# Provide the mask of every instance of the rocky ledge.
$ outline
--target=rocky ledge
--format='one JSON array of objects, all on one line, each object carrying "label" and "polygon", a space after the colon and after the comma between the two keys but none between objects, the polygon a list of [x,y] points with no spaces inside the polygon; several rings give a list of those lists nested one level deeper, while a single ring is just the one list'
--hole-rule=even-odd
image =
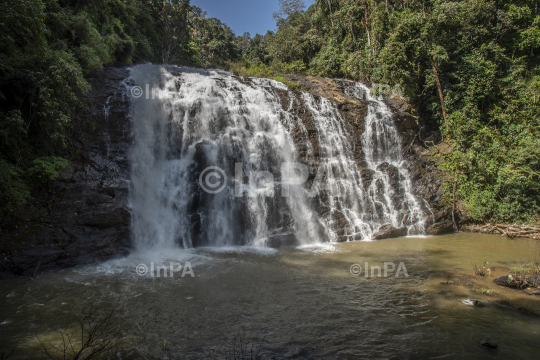
[{"label": "rocky ledge", "polygon": [[407,229],[406,227],[396,228],[394,227],[390,224],[385,224],[380,227],[377,232],[375,232],[372,236],[372,240],[379,240],[391,238],[399,237],[407,235]]}]

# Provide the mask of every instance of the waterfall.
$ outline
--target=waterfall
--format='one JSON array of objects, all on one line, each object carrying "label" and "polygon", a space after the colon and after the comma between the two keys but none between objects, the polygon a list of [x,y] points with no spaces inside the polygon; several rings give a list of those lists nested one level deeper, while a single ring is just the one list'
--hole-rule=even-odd
[{"label": "waterfall", "polygon": [[416,198],[412,193],[412,184],[403,154],[402,141],[394,125],[392,113],[388,106],[380,99],[371,96],[370,91],[364,84],[348,81],[344,81],[346,93],[359,99],[364,98],[368,101],[368,113],[365,119],[365,129],[361,141],[365,156],[367,168],[373,172],[371,184],[366,191],[368,206],[372,215],[371,219],[372,224],[380,225],[389,223],[396,227],[407,226],[409,234],[417,234],[423,232],[426,215]]},{"label": "waterfall", "polygon": [[[379,225],[389,222],[397,226],[405,224],[417,232],[417,203],[410,191],[410,181],[402,159],[398,135],[392,124],[391,115],[383,103],[371,98],[365,133],[362,139],[367,165],[373,173],[373,180],[368,188],[363,188],[362,174],[353,156],[346,124],[333,102],[304,93],[299,98],[283,84],[274,80],[254,78],[240,78],[221,70],[204,70],[171,66],[140,65],[132,67],[126,86],[131,95],[131,111],[133,145],[130,152],[132,225],[135,243],[139,247],[182,247],[243,245],[258,246],[302,245],[332,241],[369,239]],[[309,111],[316,125],[319,147],[318,154],[314,154],[305,125],[300,117],[292,111],[293,104]],[[317,158],[319,170],[300,164],[299,146],[303,146],[311,159]],[[391,173],[398,171],[399,185],[393,187]],[[285,95],[289,103],[281,103]]]}]

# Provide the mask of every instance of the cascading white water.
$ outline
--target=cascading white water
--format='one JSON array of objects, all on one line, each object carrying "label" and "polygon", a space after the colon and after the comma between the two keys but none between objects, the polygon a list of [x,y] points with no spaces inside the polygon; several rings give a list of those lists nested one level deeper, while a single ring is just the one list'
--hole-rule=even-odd
[{"label": "cascading white water", "polygon": [[[273,93],[273,88],[288,89],[284,85],[273,80],[254,79],[251,86],[241,82],[225,72],[199,70],[169,66],[140,65],[132,68],[129,86],[141,86],[143,93],[139,98],[133,97],[131,110],[134,144],[131,152],[132,172],[131,202],[133,210],[133,231],[136,243],[142,247],[179,245],[186,248],[198,246],[251,245],[265,247],[268,237],[296,235],[296,243],[302,244],[327,241],[329,232],[311,207],[307,192],[301,185],[290,184],[288,197],[281,196],[280,188],[283,184],[261,184],[259,179],[244,180],[240,186],[242,197],[235,196],[235,184],[236,166],[239,162],[245,178],[253,177],[256,172],[266,172],[275,176],[278,182],[282,164],[297,161],[294,142],[282,120],[291,121],[284,113],[277,95]],[[227,180],[223,191],[213,194],[202,191],[198,179],[203,170],[212,166],[219,167],[226,174]]]},{"label": "cascading white water", "polygon": [[321,158],[332,171],[328,173],[330,183],[334,185],[327,196],[330,210],[326,217],[327,221],[332,224],[338,219],[343,219],[340,224],[347,223],[341,230],[341,239],[353,240],[370,239],[372,234],[383,224],[391,224],[395,227],[407,226],[409,234],[422,233],[424,214],[411,191],[411,181],[402,154],[401,139],[394,125],[390,109],[381,101],[371,96],[368,88],[362,84],[344,80],[346,93],[361,100],[365,98],[368,102],[368,113],[366,117],[361,142],[367,168],[371,176],[368,187],[364,189],[361,173],[354,158],[352,146],[348,140],[346,122],[341,116],[334,103],[324,97],[317,100],[311,95],[304,93],[302,97],[306,106],[312,114],[317,131]]},{"label": "cascading white water", "polygon": [[[406,224],[415,232],[420,212],[410,189],[410,181],[402,160],[398,134],[392,124],[391,115],[383,103],[371,98],[362,142],[368,167],[374,173],[370,188],[362,188],[362,177],[349,144],[346,123],[332,101],[304,93],[299,99],[289,91],[290,104],[281,104],[278,91],[288,91],[286,86],[274,80],[253,78],[239,79],[224,71],[148,65],[132,67],[131,75],[126,84],[132,95],[131,108],[133,143],[131,154],[131,198],[134,240],[139,247],[180,247],[242,245],[263,247],[271,244],[298,245],[333,241],[370,239],[372,233],[385,223],[391,223],[395,226]],[[293,137],[293,128],[301,132],[308,141],[306,129],[301,119],[290,112],[294,102],[311,113],[318,135],[318,159],[328,187],[324,190],[308,189],[295,180],[296,172],[291,170],[288,177],[281,173],[283,164],[298,162],[299,156]],[[218,168],[209,185],[210,190],[218,188],[223,191],[215,193],[203,190],[200,183],[210,167]],[[399,173],[399,186],[392,186],[388,171],[394,169]],[[327,210],[319,214],[314,203],[318,201]],[[313,148],[307,143],[307,157],[313,157]],[[309,195],[311,190],[318,194],[317,200]],[[140,93],[133,91],[138,85]],[[364,85],[351,83],[358,88]]]},{"label": "cascading white water", "polygon": [[365,129],[361,140],[367,166],[373,173],[373,179],[366,193],[373,215],[370,222],[378,225],[389,223],[396,227],[407,226],[409,234],[417,234],[423,232],[426,215],[412,192],[412,184],[406,165],[401,144],[401,139],[394,124],[392,112],[382,100],[371,96],[369,88],[359,82],[344,81],[345,90],[348,95],[360,99],[364,98],[369,102],[367,115],[365,119]]}]

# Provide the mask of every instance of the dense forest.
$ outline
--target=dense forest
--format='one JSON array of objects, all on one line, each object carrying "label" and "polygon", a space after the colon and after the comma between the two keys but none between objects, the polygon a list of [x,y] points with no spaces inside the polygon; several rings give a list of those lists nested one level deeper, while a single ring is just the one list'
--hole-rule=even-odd
[{"label": "dense forest", "polygon": [[237,36],[218,19],[206,17],[204,11],[185,0],[42,0],[7,0],[0,4],[0,221],[4,225],[15,211],[38,192],[46,190],[70,157],[69,135],[79,128],[77,114],[81,108],[80,95],[88,91],[86,76],[96,69],[114,62],[129,64],[147,62],[232,69],[241,74],[259,76],[276,76],[276,71],[301,72],[315,76],[348,78],[368,83],[399,84],[415,109],[423,135],[434,130],[441,134],[439,140],[451,146],[452,151],[444,153],[445,161],[440,168],[447,173],[447,196],[444,201],[449,205],[454,184],[464,217],[477,221],[535,222],[539,220],[540,208],[540,90],[540,17],[537,0],[318,0],[307,9],[301,0],[280,0],[280,11],[274,14],[277,31],[253,36],[247,33]]}]

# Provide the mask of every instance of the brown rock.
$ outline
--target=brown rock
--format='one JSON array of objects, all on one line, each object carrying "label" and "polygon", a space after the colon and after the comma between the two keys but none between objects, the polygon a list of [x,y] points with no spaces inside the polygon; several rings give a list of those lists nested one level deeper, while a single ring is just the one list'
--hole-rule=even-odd
[{"label": "brown rock", "polygon": [[439,235],[448,233],[452,233],[454,230],[452,221],[446,219],[434,224],[433,224],[427,228],[426,232],[431,235]]},{"label": "brown rock", "polygon": [[377,232],[372,235],[372,240],[378,240],[392,238],[399,237],[407,235],[407,229],[406,227],[396,228],[390,224],[386,224],[379,227],[379,228]]}]

